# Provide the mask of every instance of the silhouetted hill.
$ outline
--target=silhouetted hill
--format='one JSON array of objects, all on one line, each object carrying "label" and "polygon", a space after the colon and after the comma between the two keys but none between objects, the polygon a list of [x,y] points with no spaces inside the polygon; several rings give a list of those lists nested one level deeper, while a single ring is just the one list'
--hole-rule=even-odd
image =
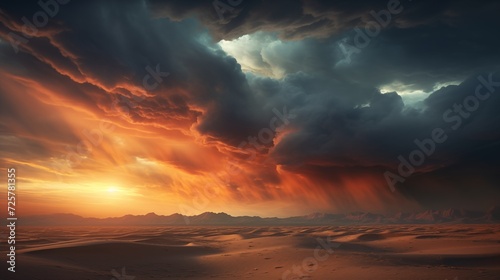
[{"label": "silhouetted hill", "polygon": [[264,218],[256,216],[240,216],[236,217],[223,213],[206,212],[198,215],[187,216],[176,213],[168,216],[151,213],[144,215],[127,215],[120,217],[105,218],[101,219],[95,218],[86,218],[72,214],[63,214],[41,215],[22,217],[18,220],[18,225],[41,225],[54,226],[58,225],[75,226],[83,225],[106,226],[155,226],[170,225],[174,226],[191,225],[200,226],[209,225],[248,226],[313,225],[341,225],[364,224],[424,224],[447,223],[500,223],[500,207],[496,206],[485,212],[473,211],[461,209],[429,210],[413,213],[405,213],[401,212],[391,216],[387,216],[366,212],[356,212],[345,214],[314,213],[309,215],[284,218]]}]

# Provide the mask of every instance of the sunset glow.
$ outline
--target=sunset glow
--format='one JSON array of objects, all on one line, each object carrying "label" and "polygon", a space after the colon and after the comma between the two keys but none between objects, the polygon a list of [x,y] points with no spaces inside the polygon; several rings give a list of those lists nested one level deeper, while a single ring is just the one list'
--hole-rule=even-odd
[{"label": "sunset glow", "polygon": [[[453,111],[443,121],[443,114],[456,103],[471,107],[470,95],[491,76],[496,82],[498,65],[498,40],[468,53],[468,48],[451,53],[425,45],[441,39],[443,46],[459,46],[443,32],[434,31],[434,17],[405,16],[407,10],[368,45],[345,57],[341,51],[357,36],[355,27],[371,14],[342,6],[323,7],[307,1],[295,10],[308,14],[299,20],[265,18],[256,5],[246,19],[225,24],[207,19],[216,16],[212,8],[172,8],[173,3],[157,4],[140,1],[124,4],[116,17],[113,4],[75,2],[60,7],[61,14],[13,49],[12,34],[24,35],[26,29],[21,18],[36,13],[16,7],[0,11],[0,104],[1,172],[12,166],[17,169],[20,203],[19,214],[73,213],[88,217],[103,217],[146,213],[194,215],[209,211],[238,215],[287,216],[319,212],[344,213],[352,211],[395,212],[432,208],[459,207],[479,209],[498,203],[498,106],[497,92],[477,105],[479,109],[466,118]],[[387,174],[397,174],[402,158],[410,161],[414,149],[426,157],[412,173],[397,180],[397,191],[388,183]],[[443,127],[447,142],[435,144],[433,154],[427,157],[414,142],[432,138],[434,129]],[[451,29],[459,12],[444,9],[437,12]],[[418,27],[427,30],[425,42],[405,34]],[[460,46],[479,46],[467,28]],[[242,22],[267,23],[258,28]],[[380,8],[368,4],[367,11]],[[457,65],[456,58],[465,58]]]}]

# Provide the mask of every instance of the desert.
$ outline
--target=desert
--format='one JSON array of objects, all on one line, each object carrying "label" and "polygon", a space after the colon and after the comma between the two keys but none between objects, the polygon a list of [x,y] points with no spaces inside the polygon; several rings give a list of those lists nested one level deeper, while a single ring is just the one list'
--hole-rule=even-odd
[{"label": "desert", "polygon": [[500,279],[500,225],[472,225],[392,225],[306,226],[171,226],[167,227],[155,226],[128,227],[124,226],[104,227],[52,227],[28,226],[20,229],[16,271],[15,276],[1,279],[75,279],[137,280],[144,279]]}]

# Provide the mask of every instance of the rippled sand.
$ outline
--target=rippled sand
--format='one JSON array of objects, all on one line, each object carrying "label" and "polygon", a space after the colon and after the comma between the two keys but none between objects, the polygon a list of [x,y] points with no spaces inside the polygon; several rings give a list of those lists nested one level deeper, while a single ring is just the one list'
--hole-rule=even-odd
[{"label": "rippled sand", "polygon": [[[5,264],[0,279],[72,279],[140,280],[146,279],[376,279],[500,279],[500,225],[393,225],[389,226],[277,227],[76,227],[72,228],[62,227],[18,227],[18,235],[16,273],[7,272]],[[5,245],[1,254],[5,256]]]}]

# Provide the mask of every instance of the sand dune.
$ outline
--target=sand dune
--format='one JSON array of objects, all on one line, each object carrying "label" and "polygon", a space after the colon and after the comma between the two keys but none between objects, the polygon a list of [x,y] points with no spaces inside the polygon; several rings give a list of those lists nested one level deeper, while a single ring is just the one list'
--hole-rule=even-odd
[{"label": "sand dune", "polygon": [[122,227],[97,228],[93,227],[55,228],[28,227],[20,228],[16,274],[3,270],[1,279],[72,279],[140,280],[145,279],[500,279],[500,225],[391,225],[387,226],[333,226],[311,227]]}]

